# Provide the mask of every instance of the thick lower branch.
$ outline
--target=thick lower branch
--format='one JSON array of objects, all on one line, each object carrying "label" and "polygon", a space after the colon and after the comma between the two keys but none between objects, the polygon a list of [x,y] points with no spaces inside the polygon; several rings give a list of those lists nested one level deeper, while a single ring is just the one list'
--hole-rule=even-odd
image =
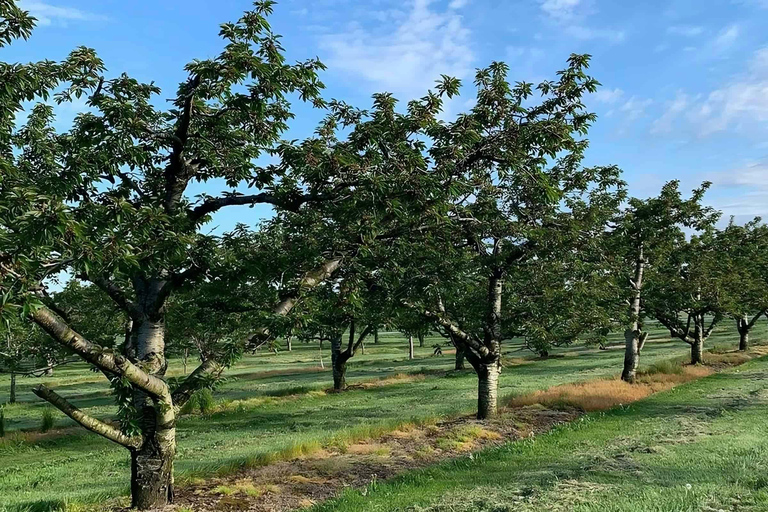
[{"label": "thick lower branch", "polygon": [[90,342],[73,330],[62,320],[45,307],[40,307],[30,312],[30,318],[52,337],[55,341],[71,350],[88,362],[94,365],[103,371],[123,376],[132,384],[155,398],[164,399],[168,394],[167,384],[162,380],[145,372],[125,358]]},{"label": "thick lower branch", "polygon": [[138,449],[143,443],[143,438],[140,436],[128,436],[124,434],[118,429],[86,414],[59,395],[42,384],[33,389],[33,393],[42,399],[48,402],[82,426],[87,429],[127,448]]},{"label": "thick lower branch", "polygon": [[181,408],[191,397],[195,392],[203,387],[208,383],[219,379],[225,369],[224,365],[219,364],[215,359],[211,358],[206,360],[193,371],[172,394],[174,407]]}]

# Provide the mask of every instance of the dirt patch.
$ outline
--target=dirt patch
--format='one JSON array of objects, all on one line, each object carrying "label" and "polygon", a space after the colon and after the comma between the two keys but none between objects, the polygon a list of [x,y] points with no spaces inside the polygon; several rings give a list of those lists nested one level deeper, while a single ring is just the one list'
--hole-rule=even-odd
[{"label": "dirt patch", "polygon": [[387,479],[409,470],[426,466],[442,460],[463,456],[474,451],[545,432],[558,424],[570,421],[580,414],[574,410],[550,410],[537,406],[505,411],[492,421],[478,422],[472,416],[443,421],[427,426],[407,426],[376,438],[346,445],[337,443],[305,457],[247,470],[232,476],[196,482],[178,489],[174,509],[186,508],[198,511],[227,511],[280,512],[306,507],[335,496],[347,488],[364,488],[373,482]]}]

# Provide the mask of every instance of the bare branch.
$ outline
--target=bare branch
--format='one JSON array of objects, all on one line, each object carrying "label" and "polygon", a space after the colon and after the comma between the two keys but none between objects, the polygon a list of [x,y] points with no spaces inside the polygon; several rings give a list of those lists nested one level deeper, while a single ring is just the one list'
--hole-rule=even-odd
[{"label": "bare branch", "polygon": [[91,281],[99,288],[110,296],[116,304],[128,314],[133,320],[139,320],[142,315],[140,308],[134,302],[129,299],[123,290],[115,283],[105,278],[92,278],[88,276],[85,276],[86,279]]},{"label": "bare branch", "polygon": [[67,347],[88,362],[99,368],[100,370],[125,377],[132,384],[155,398],[163,400],[168,399],[168,391],[167,384],[162,380],[145,372],[122,356],[105,349],[98,345],[92,343],[73,330],[62,320],[45,307],[40,307],[29,313],[30,318],[52,337],[58,343]]},{"label": "bare branch", "polygon": [[[288,315],[300,298],[301,294],[314,288],[330,277],[340,266],[343,260],[343,256],[337,256],[324,262],[316,268],[306,273],[294,291],[287,297],[282,300],[273,310],[273,314],[277,316],[284,316]],[[255,343],[269,338],[270,334],[268,328],[264,327],[259,329],[256,333],[251,336],[250,342]]]},{"label": "bare branch", "polygon": [[49,388],[44,385],[40,385],[32,390],[34,394],[50,403],[55,407],[85,428],[129,449],[139,449],[143,443],[143,438],[140,436],[128,436],[124,434],[118,429],[112,426],[86,414]]},{"label": "bare branch", "polygon": [[208,198],[200,205],[191,210],[188,214],[190,219],[194,222],[199,222],[202,218],[223,208],[229,206],[264,204],[269,204],[283,208],[290,211],[297,211],[301,205],[307,202],[320,199],[324,197],[316,194],[305,194],[289,200],[281,200],[270,193],[264,192],[259,194],[249,195],[235,195],[213,198]]},{"label": "bare branch", "polygon": [[220,364],[213,358],[208,358],[199,365],[181,384],[172,394],[174,407],[181,408],[191,397],[195,392],[203,387],[208,382],[218,380],[225,370],[225,366]]}]

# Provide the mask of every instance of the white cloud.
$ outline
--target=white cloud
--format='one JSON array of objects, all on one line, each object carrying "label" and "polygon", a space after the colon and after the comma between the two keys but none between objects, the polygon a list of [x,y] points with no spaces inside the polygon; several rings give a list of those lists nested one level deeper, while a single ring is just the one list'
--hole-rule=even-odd
[{"label": "white cloud", "polygon": [[21,8],[28,11],[37,19],[40,26],[45,26],[54,24],[54,23],[66,26],[68,22],[75,21],[106,21],[107,17],[70,7],[56,6],[33,0],[23,0],[19,2]]},{"label": "white cloud", "polygon": [[652,133],[662,134],[678,130],[687,130],[701,137],[730,130],[734,130],[744,133],[764,135],[768,124],[768,46],[755,52],[745,72],[733,77],[721,86],[707,93],[692,96],[679,90],[675,99],[667,103],[667,108],[663,115],[654,122],[651,129]]},{"label": "white cloud", "polygon": [[618,88],[612,89],[601,88],[596,91],[593,96],[597,102],[608,104],[614,104],[618,102],[624,95],[624,91]]},{"label": "white cloud", "polygon": [[703,177],[713,183],[713,192],[719,192],[717,199],[713,202],[717,208],[723,210],[726,214],[742,217],[746,220],[755,216],[765,216],[768,212],[768,162],[764,161],[748,162],[743,166],[723,172],[710,173]]},{"label": "white cloud", "polygon": [[704,32],[704,28],[700,26],[680,25],[672,26],[667,28],[667,32],[670,34],[683,36],[688,37],[694,37],[699,35]]},{"label": "white cloud", "polygon": [[644,116],[647,108],[653,103],[653,100],[648,98],[644,99],[633,96],[623,104],[618,110],[625,114],[626,121],[632,121]]},{"label": "white cloud", "polygon": [[539,0],[540,8],[548,19],[563,28],[565,34],[576,39],[586,40],[603,39],[613,43],[618,43],[625,40],[627,34],[622,30],[589,27],[584,23],[588,15],[595,11],[591,8],[592,0]]},{"label": "white cloud", "polygon": [[556,20],[562,22],[570,21],[579,15],[577,9],[585,4],[580,0],[540,0],[541,8],[547,15]]},{"label": "white cloud", "polygon": [[320,46],[331,55],[328,61],[330,68],[361,77],[375,86],[376,90],[384,90],[395,93],[405,99],[421,96],[432,87],[441,74],[464,78],[469,75],[473,67],[474,55],[470,46],[470,31],[464,27],[461,16],[450,10],[440,12],[432,7],[432,0],[413,0],[411,10],[392,30],[388,24],[382,24],[378,31],[367,30],[355,23],[345,31],[321,37]]},{"label": "white cloud", "polygon": [[730,48],[737,40],[740,34],[740,29],[738,25],[731,25],[722,29],[712,43],[713,48],[717,51],[724,51]]},{"label": "white cloud", "polygon": [[686,94],[679,90],[675,99],[668,103],[664,113],[652,123],[650,132],[653,134],[662,134],[671,133],[673,130],[673,124],[677,119],[686,109],[690,103],[690,98]]},{"label": "white cloud", "polygon": [[450,10],[451,9],[459,9],[464,7],[467,5],[469,0],[452,0],[449,5]]}]

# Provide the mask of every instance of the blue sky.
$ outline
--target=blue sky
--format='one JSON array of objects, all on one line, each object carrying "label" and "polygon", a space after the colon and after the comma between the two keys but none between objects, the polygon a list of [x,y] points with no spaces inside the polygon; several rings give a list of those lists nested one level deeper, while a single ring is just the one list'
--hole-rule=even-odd
[{"label": "blue sky", "polygon": [[[327,86],[326,96],[344,99],[357,106],[368,107],[373,92],[390,91],[403,100],[422,95],[441,73],[456,76],[471,84],[474,69],[500,59],[510,64],[512,80],[538,81],[554,77],[571,52],[593,54],[592,73],[604,86],[586,102],[600,117],[591,132],[587,164],[615,164],[623,168],[633,196],[653,196],[666,180],[677,178],[689,189],[706,179],[715,183],[707,201],[742,222],[756,215],[768,216],[768,31],[768,0],[649,0],[643,1],[571,0],[281,0],[271,21],[276,32],[282,34],[289,57],[295,60],[318,56],[330,67],[322,77]],[[247,0],[22,0],[20,4],[38,17],[41,23],[30,41],[1,50],[4,61],[62,58],[76,45],[95,47],[112,73],[125,72],[143,81],[156,81],[170,98],[178,82],[184,79],[183,65],[191,59],[213,56],[221,49],[217,24],[235,19],[251,5]],[[263,208],[222,212],[215,222],[224,230],[238,221],[251,222],[269,213]],[[290,137],[310,135],[320,113],[299,105]],[[466,86],[461,97],[448,104],[449,116],[469,107],[473,92]],[[76,105],[59,110],[63,126],[74,113]],[[196,188],[214,194],[224,187],[216,183]]]}]

